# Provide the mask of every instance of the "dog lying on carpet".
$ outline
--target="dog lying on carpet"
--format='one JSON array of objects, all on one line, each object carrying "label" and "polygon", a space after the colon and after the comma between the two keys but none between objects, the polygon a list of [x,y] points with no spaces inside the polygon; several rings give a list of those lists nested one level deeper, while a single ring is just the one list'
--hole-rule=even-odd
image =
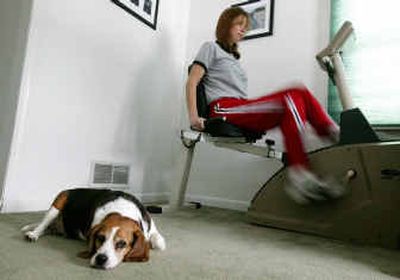
[{"label": "dog lying on carpet", "polygon": [[153,220],[146,209],[138,199],[132,195],[119,191],[104,189],[87,189],[81,188],[62,191],[55,199],[40,223],[27,225],[21,229],[28,241],[37,241],[39,237],[48,232],[65,235],[71,238],[87,240],[89,249],[78,256],[90,259],[90,265],[97,268],[110,269],[115,267],[122,262],[146,262],[149,258],[149,248],[163,250],[167,247],[164,238],[158,231]]}]

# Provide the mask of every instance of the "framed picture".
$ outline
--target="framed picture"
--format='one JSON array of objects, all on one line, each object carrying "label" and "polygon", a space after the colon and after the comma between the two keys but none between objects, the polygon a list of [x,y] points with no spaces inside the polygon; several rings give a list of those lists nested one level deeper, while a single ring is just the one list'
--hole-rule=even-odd
[{"label": "framed picture", "polygon": [[131,15],[147,25],[156,31],[157,24],[158,8],[159,4],[159,0],[110,0],[115,4],[124,10]]},{"label": "framed picture", "polygon": [[253,0],[233,5],[234,6],[238,6],[245,10],[249,14],[250,18],[250,27],[244,39],[252,39],[261,37],[272,36],[273,34],[274,10],[274,0]]}]

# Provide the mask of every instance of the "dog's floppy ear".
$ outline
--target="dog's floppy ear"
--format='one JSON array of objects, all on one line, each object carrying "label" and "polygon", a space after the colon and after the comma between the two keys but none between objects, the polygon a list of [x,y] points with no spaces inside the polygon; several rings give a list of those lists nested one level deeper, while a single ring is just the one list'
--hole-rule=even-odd
[{"label": "dog's floppy ear", "polygon": [[100,224],[98,224],[89,231],[88,238],[88,250],[81,252],[77,255],[81,258],[87,259],[91,257],[95,252],[96,248],[95,247],[95,241],[97,232],[99,231],[101,227]]},{"label": "dog's floppy ear", "polygon": [[144,262],[148,261],[149,257],[149,251],[150,247],[149,242],[146,241],[144,235],[140,229],[136,228],[133,234],[133,240],[132,242],[130,251],[125,255],[124,260],[126,262]]}]

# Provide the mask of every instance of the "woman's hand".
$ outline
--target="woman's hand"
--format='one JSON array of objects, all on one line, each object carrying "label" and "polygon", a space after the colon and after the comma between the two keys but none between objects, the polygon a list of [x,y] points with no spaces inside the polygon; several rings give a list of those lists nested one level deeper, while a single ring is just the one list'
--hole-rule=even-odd
[{"label": "woman's hand", "polygon": [[197,116],[198,117],[191,117],[190,120],[191,129],[198,131],[203,131],[205,128],[204,121],[206,120],[203,118],[201,118]]}]

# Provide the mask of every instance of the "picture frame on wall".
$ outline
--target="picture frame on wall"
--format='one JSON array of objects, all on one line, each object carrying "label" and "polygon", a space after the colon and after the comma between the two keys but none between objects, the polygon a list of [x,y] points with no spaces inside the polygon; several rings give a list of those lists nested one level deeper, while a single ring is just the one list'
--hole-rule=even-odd
[{"label": "picture frame on wall", "polygon": [[131,15],[145,24],[155,30],[157,29],[157,22],[159,2],[161,0],[110,0],[115,4],[124,10]]},{"label": "picture frame on wall", "polygon": [[244,38],[246,40],[263,37],[271,36],[273,35],[274,17],[274,0],[252,0],[233,5],[233,7],[240,7],[248,13],[250,17],[250,27]]}]

